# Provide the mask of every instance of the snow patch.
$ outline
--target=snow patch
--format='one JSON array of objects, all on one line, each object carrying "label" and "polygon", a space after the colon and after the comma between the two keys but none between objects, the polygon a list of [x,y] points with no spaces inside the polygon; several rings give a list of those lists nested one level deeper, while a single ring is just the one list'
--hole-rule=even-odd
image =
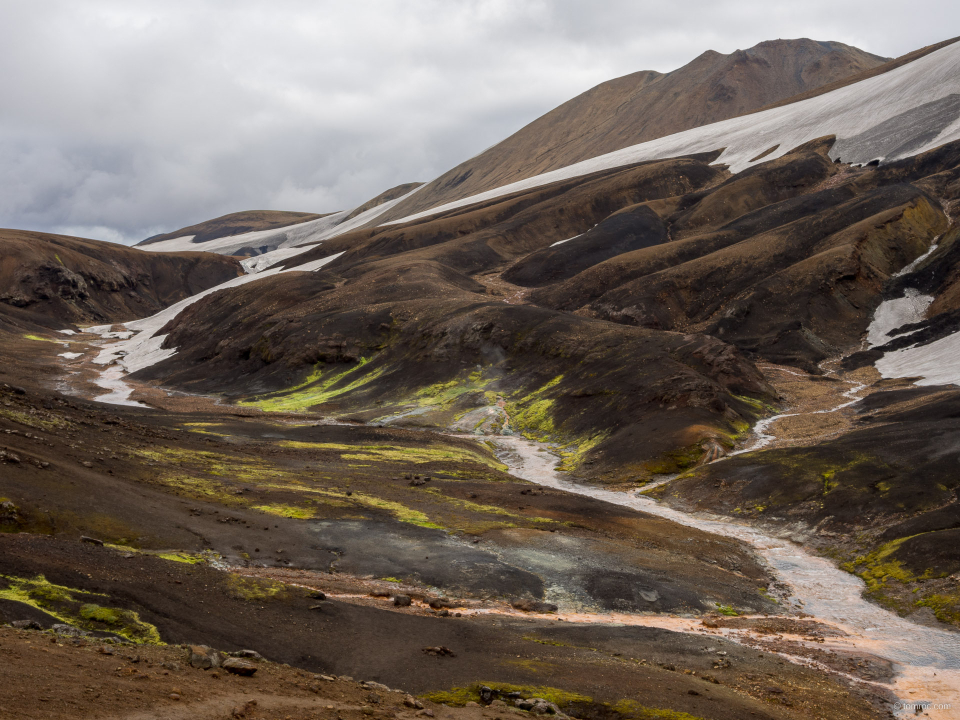
[{"label": "snow patch", "polygon": [[[419,187],[404,195],[369,209],[348,220],[352,210],[342,211],[303,223],[219,238],[199,243],[192,243],[192,235],[145,245],[138,248],[151,252],[208,251],[222,254],[234,254],[246,248],[268,248],[266,252],[257,254],[263,255],[276,250],[314,244],[340,235],[365,225],[417,191]],[[261,270],[270,266],[266,264]]]},{"label": "snow patch", "polygon": [[153,365],[174,355],[177,349],[161,347],[166,336],[157,334],[163,327],[191,305],[214,292],[242,285],[285,272],[312,272],[337,259],[343,253],[338,253],[327,257],[289,269],[274,267],[257,274],[250,274],[237,277],[174,304],[150,317],[122,324],[129,331],[122,333],[109,332],[112,326],[99,326],[95,328],[88,328],[88,332],[100,331],[102,337],[126,336],[120,342],[104,347],[93,362],[100,365],[120,365],[123,372],[131,373]]},{"label": "snow patch", "polygon": [[557,246],[578,238],[584,234],[582,233],[575,236],[568,238],[564,240],[558,241],[550,245],[549,247]]},{"label": "snow patch", "polygon": [[867,335],[867,345],[871,348],[883,345],[892,339],[891,332],[905,325],[922,321],[926,310],[934,300],[932,296],[920,294],[918,290],[910,288],[905,291],[905,296],[896,299],[883,301],[878,307],[868,328]]},{"label": "snow patch", "polygon": [[[914,155],[960,138],[960,122],[944,111],[950,95],[960,93],[960,43],[955,43],[899,68],[819,96],[780,107],[707,125],[629,147],[413,214],[387,224],[399,224],[445,211],[586,174],[639,162],[724,149],[716,163],[729,165],[731,172],[738,173],[754,164],[750,160],[766,149],[778,144],[778,149],[756,162],[772,160],[813,139],[834,133],[839,139],[865,137],[870,130],[886,123],[884,132],[861,143],[864,156],[841,156],[845,162],[864,163],[879,156],[892,160]],[[921,108],[930,104],[927,114]]]},{"label": "snow patch", "polygon": [[69,352],[65,352],[60,354],[57,356],[70,360],[75,359],[81,357],[83,353]]},{"label": "snow patch", "polygon": [[874,364],[883,378],[922,377],[914,384],[922,386],[945,384],[960,385],[960,331],[952,334],[926,345],[912,347],[887,353]]}]

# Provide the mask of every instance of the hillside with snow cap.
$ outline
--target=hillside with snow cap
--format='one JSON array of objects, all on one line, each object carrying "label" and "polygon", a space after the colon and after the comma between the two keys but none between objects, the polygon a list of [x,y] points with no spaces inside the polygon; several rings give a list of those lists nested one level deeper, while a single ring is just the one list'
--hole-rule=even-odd
[{"label": "hillside with snow cap", "polygon": [[876,160],[887,162],[916,154],[960,138],[960,43],[953,43],[894,70],[810,99],[708,125],[639,144],[402,217],[388,220],[400,224],[563,180],[644,161],[722,150],[715,163],[727,165],[734,174],[763,161],[778,158],[805,142],[831,134],[839,138],[830,156],[861,165]]}]

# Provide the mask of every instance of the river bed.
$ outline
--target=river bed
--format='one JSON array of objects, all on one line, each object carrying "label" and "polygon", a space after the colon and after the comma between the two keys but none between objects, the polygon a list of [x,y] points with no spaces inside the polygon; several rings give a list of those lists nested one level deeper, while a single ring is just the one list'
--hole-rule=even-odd
[{"label": "river bed", "polygon": [[558,458],[546,449],[528,440],[514,436],[497,437],[501,459],[516,476],[543,486],[583,495],[648,513],[708,532],[741,540],[751,546],[781,580],[791,587],[795,608],[846,633],[846,637],[829,639],[827,645],[877,655],[893,662],[898,672],[892,690],[904,705],[903,716],[913,716],[915,703],[932,703],[926,710],[927,718],[960,718],[960,633],[915,624],[867,601],[862,596],[864,585],[858,578],[837,568],[829,560],[813,555],[794,542],[766,534],[758,529],[721,518],[678,511],[635,492],[622,492],[572,482],[556,471]]}]

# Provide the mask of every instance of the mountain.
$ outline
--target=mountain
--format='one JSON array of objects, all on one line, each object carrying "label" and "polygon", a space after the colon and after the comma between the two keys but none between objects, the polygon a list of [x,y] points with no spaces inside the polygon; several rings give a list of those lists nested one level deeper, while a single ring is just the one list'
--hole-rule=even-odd
[{"label": "mountain", "polygon": [[[243,262],[212,253],[163,253],[190,240],[167,238],[140,250],[34,234],[17,234],[0,266],[7,318],[29,311],[44,322],[4,335],[0,367],[0,615],[150,643],[207,643],[253,659],[265,709],[273,675],[256,653],[303,673],[283,692],[321,697],[346,675],[365,678],[366,714],[384,714],[389,684],[430,701],[497,718],[508,699],[533,708],[541,695],[575,717],[881,718],[923,684],[945,704],[960,702],[960,656],[951,629],[960,626],[960,478],[960,43],[944,43],[832,83],[827,78],[853,49],[764,42],[761,52],[704,64],[759,69],[784,48],[807,47],[815,58],[788,66],[825,84],[792,100],[607,152],[594,148],[575,162],[538,172],[519,149],[517,164],[539,173],[515,181],[508,154],[481,193],[429,198],[433,184],[400,186],[353,210],[233,235],[215,227],[200,246],[222,253],[251,250]],[[125,321],[124,332],[55,333],[61,318],[86,313]],[[220,655],[196,646],[163,668],[192,694],[202,670],[184,666]],[[147,654],[104,660],[118,679],[148,676]],[[60,263],[100,293],[80,299]],[[8,640],[41,667],[28,632]],[[703,104],[703,87],[693,82],[678,109]],[[142,683],[144,708],[172,701]],[[636,79],[643,93],[669,78],[650,75]],[[223,677],[216,687],[251,689],[246,679]],[[642,123],[624,122],[616,133],[642,133]],[[598,118],[611,112],[601,93],[594,99]],[[60,642],[44,658],[67,664]],[[155,305],[135,314],[133,295]]]},{"label": "mountain", "polygon": [[401,217],[438,205],[636,144],[744,114],[804,92],[839,81],[883,65],[889,60],[840,43],[802,39],[769,41],[729,54],[707,51],[683,67],[666,74],[644,70],[600,84],[542,116],[503,141],[437,178],[412,200],[399,208],[392,217]]}]

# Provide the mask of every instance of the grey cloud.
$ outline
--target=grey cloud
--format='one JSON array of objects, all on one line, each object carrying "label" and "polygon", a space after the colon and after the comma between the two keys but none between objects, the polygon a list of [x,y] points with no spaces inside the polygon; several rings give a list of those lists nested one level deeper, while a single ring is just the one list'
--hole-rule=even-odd
[{"label": "grey cloud", "polygon": [[943,38],[944,28],[959,27],[960,11],[948,2],[916,2],[905,20],[900,2],[778,3],[747,1],[666,3],[623,0],[580,2],[556,0],[422,0],[357,2],[168,0],[0,1],[0,225],[69,233],[127,242],[232,211],[259,208],[325,212],[353,206],[397,183],[430,179],[504,137],[542,113],[601,81],[641,69],[671,70],[709,49],[727,52],[770,38],[803,36],[847,42],[879,54],[897,55]]}]

